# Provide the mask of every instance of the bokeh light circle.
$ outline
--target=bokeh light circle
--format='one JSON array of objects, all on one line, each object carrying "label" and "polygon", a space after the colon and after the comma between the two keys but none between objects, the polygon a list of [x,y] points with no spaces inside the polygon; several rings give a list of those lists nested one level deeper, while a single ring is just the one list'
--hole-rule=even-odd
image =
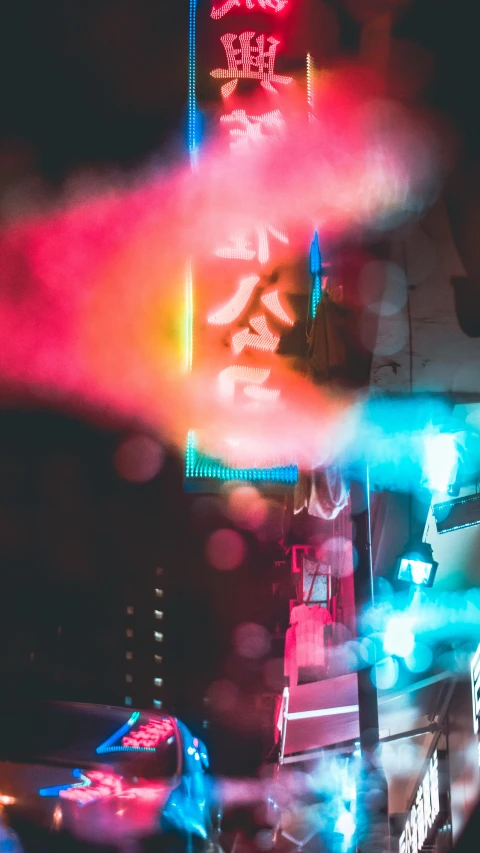
[{"label": "bokeh light circle", "polygon": [[405,665],[412,673],[422,673],[429,669],[433,661],[433,652],[429,646],[421,642],[416,642],[410,654],[405,659]]},{"label": "bokeh light circle", "polygon": [[266,519],[268,512],[268,503],[253,486],[245,485],[235,487],[229,492],[228,499],[228,512],[229,516],[234,523],[241,528],[249,530],[256,530],[262,526]]},{"label": "bokeh light circle", "polygon": [[208,690],[207,697],[208,703],[216,712],[223,713],[231,711],[238,706],[239,696],[239,691],[236,685],[227,679],[221,679],[212,683]]},{"label": "bokeh light circle", "polygon": [[243,623],[236,628],[234,634],[234,645],[236,653],[242,657],[250,659],[258,659],[263,657],[268,654],[271,644],[270,634],[264,626],[256,623]]},{"label": "bokeh light circle", "polygon": [[226,571],[234,570],[240,566],[246,555],[246,545],[242,536],[237,532],[231,529],[223,528],[216,531],[209,536],[206,546],[206,556],[207,560],[212,567],[219,570]]},{"label": "bokeh light circle", "polygon": [[163,465],[164,457],[162,448],[156,440],[148,435],[137,434],[126,437],[118,446],[114,454],[114,466],[119,476],[132,483],[144,483],[153,479],[160,471]]},{"label": "bokeh light circle", "polygon": [[399,674],[399,666],[398,661],[391,657],[387,657],[382,661],[378,663],[372,671],[372,680],[375,686],[380,690],[389,690],[396,684]]},{"label": "bokeh light circle", "polygon": [[369,261],[362,269],[359,280],[359,294],[364,304],[371,312],[380,316],[391,316],[403,308],[407,300],[407,283],[405,274],[401,267],[391,261]]}]

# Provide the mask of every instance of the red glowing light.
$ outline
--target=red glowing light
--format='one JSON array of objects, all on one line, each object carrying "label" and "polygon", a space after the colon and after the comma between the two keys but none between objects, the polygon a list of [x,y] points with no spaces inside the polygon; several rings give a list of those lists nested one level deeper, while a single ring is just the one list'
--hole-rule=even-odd
[{"label": "red glowing light", "polygon": [[[233,400],[235,396],[236,383],[245,385],[244,392],[247,396],[255,397],[257,391],[264,390],[270,392],[272,389],[259,389],[255,386],[261,386],[267,381],[272,371],[267,368],[258,368],[236,365],[223,369],[218,376],[218,382],[219,392],[221,396],[227,399]],[[277,398],[281,391],[274,390]]]},{"label": "red glowing light", "polygon": [[86,786],[73,786],[70,788],[59,792],[60,797],[64,799],[71,800],[81,805],[91,802],[104,797],[119,796],[123,791],[121,777],[99,771],[92,771],[84,775],[90,784]]},{"label": "red glowing light", "polygon": [[[270,11],[278,12],[287,6],[289,0],[255,0],[245,0],[245,4],[247,9],[251,10],[258,7],[265,11]],[[211,14],[212,19],[220,19],[225,15],[233,8],[238,7],[240,8],[242,4],[241,0],[226,0],[221,7],[213,7]]]},{"label": "red glowing light", "polygon": [[275,352],[280,341],[280,337],[273,334],[268,328],[265,315],[257,315],[248,321],[257,334],[253,334],[246,328],[237,333],[232,336],[232,349],[237,356],[246,347],[252,348],[266,352]]},{"label": "red glowing light", "polygon": [[[265,51],[265,34],[256,36],[255,31],[249,31],[239,34],[227,33],[220,38],[225,49],[228,65],[227,69],[214,69],[210,74],[215,78],[231,80],[222,86],[221,91],[224,98],[228,97],[235,91],[239,79],[247,79],[258,80],[263,88],[271,92],[277,92],[272,83],[288,84],[292,81],[291,77],[275,74],[274,67],[277,48],[280,42],[271,36],[266,39],[270,47]],[[236,49],[233,44],[238,40],[240,46]],[[251,43],[255,37],[256,47]]]},{"label": "red glowing light", "polygon": [[140,726],[138,730],[132,731],[127,735],[122,738],[122,746],[137,749],[150,749],[155,748],[159,743],[175,733],[174,727],[172,721],[168,719],[163,719],[159,720],[149,719],[148,724]]},{"label": "red glowing light", "polygon": [[237,291],[229,302],[213,314],[209,316],[207,322],[212,325],[227,325],[236,320],[241,314],[246,307],[256,285],[260,280],[258,276],[252,275],[241,280],[239,287]]},{"label": "red glowing light", "polygon": [[245,110],[238,109],[222,116],[219,121],[225,124],[239,124],[240,127],[231,128],[229,132],[233,140],[230,145],[232,151],[239,152],[249,151],[250,143],[258,144],[270,140],[278,138],[278,132],[282,130],[285,126],[285,122],[279,109],[258,116],[252,115],[247,115]]},{"label": "red glowing light", "polygon": [[292,326],[294,325],[294,321],[285,311],[280,303],[278,291],[274,290],[261,296],[261,300],[268,309],[277,319],[286,324]]}]

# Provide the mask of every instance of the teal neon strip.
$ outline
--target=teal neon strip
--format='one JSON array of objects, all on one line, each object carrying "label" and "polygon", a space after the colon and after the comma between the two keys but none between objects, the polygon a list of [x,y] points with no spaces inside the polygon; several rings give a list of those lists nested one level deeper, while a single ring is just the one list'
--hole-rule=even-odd
[{"label": "teal neon strip", "polygon": [[197,450],[195,433],[191,430],[188,435],[187,444],[185,470],[185,479],[219,479],[225,481],[262,482],[289,485],[294,485],[298,480],[298,467],[295,465],[277,466],[269,468],[240,468],[224,465],[221,461],[199,454]]},{"label": "teal neon strip", "polygon": [[97,754],[103,754],[107,752],[118,751],[124,751],[126,747],[118,747],[111,749],[114,743],[122,738],[132,727],[138,720],[140,716],[140,712],[134,712],[126,723],[95,750]]}]

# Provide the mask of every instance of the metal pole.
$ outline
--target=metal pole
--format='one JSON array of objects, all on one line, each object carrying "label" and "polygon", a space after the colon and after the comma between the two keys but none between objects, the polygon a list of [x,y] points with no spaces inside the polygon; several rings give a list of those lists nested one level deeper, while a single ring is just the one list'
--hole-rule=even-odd
[{"label": "metal pole", "polygon": [[[375,683],[375,661],[358,671],[358,693],[361,766],[357,783],[357,828],[356,837],[358,853],[382,853],[389,850],[388,793],[388,788],[380,761],[379,748],[380,739],[377,689]],[[370,510],[368,466],[364,463],[350,484],[351,512],[353,526],[352,543],[356,557],[356,566],[354,572],[354,587],[357,627],[357,633],[361,640],[360,621],[364,609],[374,607],[373,573],[371,545]]]}]

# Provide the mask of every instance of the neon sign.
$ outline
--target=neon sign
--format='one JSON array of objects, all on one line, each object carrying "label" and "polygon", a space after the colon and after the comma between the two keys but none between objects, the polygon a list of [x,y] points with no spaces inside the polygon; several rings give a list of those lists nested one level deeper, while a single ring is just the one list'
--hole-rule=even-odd
[{"label": "neon sign", "polygon": [[257,145],[263,142],[276,139],[285,126],[285,122],[279,109],[260,115],[248,115],[244,109],[237,109],[220,117],[220,122],[226,125],[239,125],[239,127],[233,127],[228,131],[232,139],[230,146],[231,150],[235,152],[242,152],[249,151],[252,144]]},{"label": "neon sign", "polygon": [[84,805],[106,797],[120,796],[123,789],[121,777],[114,774],[105,773],[100,771],[91,771],[83,777],[86,781],[86,784],[76,786],[72,786],[59,792],[60,798],[76,802],[79,805]]},{"label": "neon sign", "polygon": [[158,720],[150,719],[146,725],[142,725],[139,729],[122,738],[122,746],[131,748],[137,750],[153,750],[162,742],[166,740],[175,733],[173,722],[167,718],[163,718]]},{"label": "neon sign", "polygon": [[[248,10],[259,8],[267,12],[271,11],[275,12],[279,12],[287,6],[289,0],[255,0],[244,0],[244,4]],[[226,0],[221,7],[214,7],[211,12],[211,17],[214,19],[220,19],[230,11],[236,7],[241,8],[242,4],[242,0]]]},{"label": "neon sign", "polygon": [[149,719],[147,724],[140,726],[137,730],[133,730],[133,726],[137,723],[140,717],[140,712],[134,712],[127,723],[118,730],[95,750],[98,755],[119,752],[154,752],[160,743],[176,733],[173,721],[167,717],[156,719]]},{"label": "neon sign", "polygon": [[[210,336],[200,347],[206,352],[209,341],[221,343],[223,353],[229,352],[231,361],[219,366],[216,381],[218,399],[250,412],[275,409],[281,404],[281,390],[275,378],[275,369],[283,335],[294,326],[297,320],[287,299],[285,284],[278,285],[278,250],[289,244],[289,237],[277,222],[254,220],[250,228],[233,233],[212,249],[212,256],[226,263],[225,271],[236,269],[232,286],[226,282],[226,297],[195,312],[195,318],[203,332],[210,327]],[[286,122],[277,100],[293,78],[280,72],[277,61],[281,51],[281,37],[261,30],[266,26],[258,15],[253,26],[239,26],[236,32],[219,30],[217,44],[226,62],[218,61],[209,76],[219,81],[219,94],[224,100],[225,108],[218,122],[224,129],[232,157],[250,155],[258,145],[269,148],[282,135]],[[228,450],[223,461],[202,455],[197,448],[199,438],[192,429],[187,436],[185,479],[240,480],[292,484],[298,480],[298,468],[288,460],[279,460],[282,464],[267,469],[260,467],[238,468],[231,460],[239,445],[225,440]],[[276,16],[292,4],[284,0],[218,0],[213,2],[209,13],[212,29],[221,27],[226,16],[257,11]],[[190,371],[195,360],[193,326],[193,274],[190,266],[186,282],[186,363]],[[257,83],[258,108],[250,111],[238,105],[239,81]],[[226,106],[235,93],[235,100],[230,109]]]},{"label": "neon sign", "polygon": [[440,812],[439,786],[438,755],[436,750],[430,761],[424,777],[418,789],[410,812],[400,839],[399,853],[420,853],[426,843],[429,833],[435,822]]},{"label": "neon sign", "polygon": [[[280,42],[270,35],[267,39],[269,46],[265,51],[265,34],[256,35],[255,31],[247,31],[238,35],[231,33],[224,34],[220,40],[224,47],[227,60],[227,69],[218,68],[211,71],[211,76],[215,78],[226,79],[231,81],[221,86],[222,97],[227,98],[236,90],[239,79],[245,79],[258,80],[264,89],[274,93],[278,93],[272,83],[286,85],[292,82],[292,78],[284,75],[275,74],[274,67],[277,48]],[[239,47],[233,47],[238,40]],[[254,38],[256,45],[251,44]]]},{"label": "neon sign", "polygon": [[479,645],[473,657],[471,664],[471,676],[472,696],[473,720],[474,732],[478,734],[479,728],[480,704],[480,645]]}]

